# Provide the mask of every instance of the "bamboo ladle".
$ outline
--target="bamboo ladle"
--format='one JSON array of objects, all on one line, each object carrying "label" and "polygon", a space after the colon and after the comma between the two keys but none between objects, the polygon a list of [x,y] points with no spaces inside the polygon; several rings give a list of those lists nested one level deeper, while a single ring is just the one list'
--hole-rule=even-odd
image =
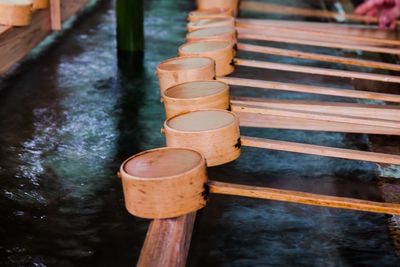
[{"label": "bamboo ladle", "polygon": [[229,40],[225,41],[219,40],[217,41],[202,41],[190,43],[187,43],[179,47],[179,54],[182,56],[204,56],[213,58],[216,62],[216,72],[217,76],[224,76],[232,73],[234,69],[231,63],[235,63],[233,65],[266,69],[286,71],[328,76],[349,78],[354,79],[354,78],[361,79],[395,83],[400,83],[400,77],[396,76],[380,74],[367,73],[352,71],[346,71],[342,70],[312,67],[298,65],[277,63],[262,61],[239,59],[234,58],[233,43]]},{"label": "bamboo ladle", "polygon": [[[189,32],[200,29],[223,26],[228,26],[235,27],[240,31],[257,33],[259,35],[265,35],[269,37],[279,38],[285,38],[289,40],[298,39],[297,43],[305,42],[304,45],[320,45],[333,48],[342,48],[356,50],[375,51],[374,49],[380,46],[396,46],[400,45],[400,41],[392,34],[372,27],[367,27],[359,25],[348,25],[329,23],[321,23],[297,21],[254,19],[235,19],[222,9],[214,9],[210,10],[199,10],[189,13],[188,18],[189,22],[187,27]],[[396,50],[381,50],[385,53],[395,53]],[[314,41],[314,43],[307,43],[307,41]],[[348,46],[341,46],[340,43]]]},{"label": "bamboo ladle", "polygon": [[372,52],[379,52],[393,54],[398,54],[400,41],[388,38],[375,38],[368,35],[357,35],[341,34],[339,29],[336,31],[327,31],[321,27],[308,28],[298,25],[285,24],[285,21],[279,20],[279,24],[274,22],[263,20],[252,20],[240,19],[236,20],[232,17],[223,18],[205,19],[193,21],[188,23],[187,27],[189,34],[203,30],[220,27],[234,27],[239,33],[239,38],[247,39],[246,35],[254,35],[259,36],[251,38],[262,38],[258,40],[278,42],[287,42],[291,43],[295,40],[297,44],[326,47],[331,48],[339,48],[359,51],[360,50]]},{"label": "bamboo ladle", "polygon": [[[223,71],[220,67],[218,80],[222,81],[230,85],[243,86],[259,89],[274,90],[279,90],[304,93],[326,95],[353,98],[394,102],[400,103],[400,95],[354,90],[336,88],[289,83],[266,81],[240,78],[220,77],[233,70],[227,61],[229,69]],[[169,59],[162,62],[158,65],[156,73],[159,79],[160,87],[160,94],[168,88],[178,84],[192,81],[211,80],[215,78],[216,74],[215,66],[215,62],[212,58],[203,56],[180,56],[180,57]],[[222,51],[228,53],[228,56],[233,52],[229,47]],[[214,55],[214,58],[218,56],[218,49]]]},{"label": "bamboo ladle", "polygon": [[[400,71],[400,66],[396,64],[386,63],[377,61],[351,58],[348,57],[336,56],[306,52],[289,49],[284,49],[267,46],[263,46],[240,43],[235,47],[240,51],[255,52],[273,55],[315,60],[327,62],[344,64],[372,68],[389,70]],[[213,40],[226,40],[236,42],[236,32],[234,26],[220,26],[218,27],[208,27],[190,32],[187,35],[188,42],[193,42]],[[263,33],[250,31],[245,32],[239,31],[239,38],[243,37],[246,38],[259,40],[263,38]],[[287,38],[293,43],[298,44],[302,44],[302,41],[294,39],[292,35]],[[270,32],[264,34],[270,39],[276,37]],[[373,52],[380,52],[382,48],[380,47],[376,49],[369,49]],[[400,49],[396,50],[389,50],[396,54],[400,54]],[[359,49],[359,45],[351,47],[354,49]],[[283,40],[280,35],[276,40]],[[329,46],[333,42],[328,42]]]},{"label": "bamboo ladle", "polygon": [[[246,113],[238,111],[237,114],[239,116],[242,126],[249,127],[263,127],[285,129],[291,129],[321,131],[347,132],[356,133],[385,134],[389,134],[398,135],[398,130],[394,128],[378,127],[356,124],[342,123],[330,121],[325,121],[279,116],[265,115],[253,113]],[[188,56],[184,57],[179,57],[167,60],[160,63],[157,68],[157,74],[160,84],[160,92],[162,96],[166,89],[189,82],[198,81],[209,81],[214,79],[215,75],[215,63],[211,58],[194,56]],[[371,99],[399,102],[400,96],[396,95],[384,94],[351,90],[342,90],[331,88],[309,86],[298,84],[279,83],[275,82],[235,78],[220,78],[218,79],[234,85],[248,86],[255,88],[292,91],[319,94]],[[168,103],[174,103],[183,105],[183,111],[193,104],[193,100],[187,101],[184,99],[178,100],[172,97]],[[212,106],[213,101],[207,96],[204,100],[200,99],[195,106],[196,109],[200,106],[202,101],[210,101],[207,107],[220,108],[227,108],[230,100],[226,100],[225,106]],[[338,115],[344,115],[332,112],[332,110],[326,112],[326,103],[323,112]],[[362,117],[360,111],[353,113],[347,113],[355,116]],[[346,105],[343,110],[354,109]],[[384,116],[381,112],[374,112],[377,114]],[[389,115],[393,117],[393,111]],[[299,109],[304,110],[304,107]]]},{"label": "bamboo ladle", "polygon": [[239,120],[235,114],[227,110],[198,110],[178,115],[165,121],[163,130],[166,140],[167,147],[184,147],[193,149],[200,152],[206,158],[208,166],[214,166],[223,164],[237,159],[240,155],[240,150],[241,146],[255,147],[260,148],[331,157],[366,161],[380,163],[400,165],[400,155],[394,155],[337,148],[299,143],[240,136]]},{"label": "bamboo ladle", "polygon": [[[164,103],[166,115],[167,119],[180,114],[195,110],[215,108],[222,109],[231,109],[236,112],[268,115],[324,121],[330,121],[342,123],[355,124],[354,128],[361,125],[366,125],[378,127],[384,128],[396,128],[399,135],[400,133],[400,110],[397,106],[391,107],[373,105],[346,105],[334,103],[314,102],[307,104],[303,102],[293,101],[281,101],[277,100],[273,101],[266,99],[245,99],[239,98],[230,102],[229,90],[229,86],[223,82],[217,81],[194,81],[176,85],[162,92],[162,99]],[[396,130],[392,129],[387,134],[392,134]],[[385,118],[391,118],[390,120]]]},{"label": "bamboo ladle", "polygon": [[330,196],[294,191],[219,182],[208,180],[207,173],[206,160],[198,151],[182,148],[161,148],[142,152],[127,159],[121,166],[119,173],[122,183],[126,208],[133,215],[144,218],[157,219],[162,219],[176,217],[196,211],[206,206],[209,194],[220,194],[289,202],[310,205],[372,212],[399,215],[400,211],[400,204],[378,202],[349,198]]},{"label": "bamboo ladle", "polygon": [[[354,41],[362,41],[378,45],[398,45],[400,41],[398,41],[395,32],[383,30],[371,25],[361,25],[317,22],[295,21],[286,20],[256,19],[235,18],[227,14],[223,14],[219,13],[219,17],[215,17],[213,12],[209,12],[200,16],[190,16],[193,14],[202,14],[198,10],[189,14],[188,18],[189,22],[187,28],[189,32],[200,29],[213,27],[228,26],[244,29],[259,30],[264,30],[269,27],[276,29],[278,28],[287,31],[292,31],[303,32],[311,36],[318,37],[326,36],[330,38],[334,36],[343,39]],[[220,12],[217,8],[214,12]]]}]

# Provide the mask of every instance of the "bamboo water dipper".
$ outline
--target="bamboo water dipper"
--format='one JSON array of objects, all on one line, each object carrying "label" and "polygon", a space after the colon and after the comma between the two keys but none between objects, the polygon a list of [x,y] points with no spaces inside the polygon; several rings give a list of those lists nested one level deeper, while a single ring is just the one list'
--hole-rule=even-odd
[{"label": "bamboo water dipper", "polygon": [[[348,104],[316,102],[307,103],[295,101],[282,101],[278,100],[272,101],[268,99],[245,99],[239,98],[230,102],[229,90],[229,86],[223,82],[217,81],[194,81],[176,85],[165,90],[162,94],[162,101],[164,105],[167,119],[180,114],[203,109],[222,109],[226,110],[230,109],[236,112],[244,113],[268,115],[317,120],[324,122],[336,122],[353,124],[353,129],[359,126],[364,125],[374,126],[383,132],[389,128],[393,128],[386,133],[393,134],[396,130],[400,136],[400,108],[396,106],[386,106],[355,104],[352,105]],[[340,128],[336,131],[340,132]]]},{"label": "bamboo water dipper", "polygon": [[[235,47],[240,51],[255,52],[273,55],[290,57],[314,60],[351,65],[371,68],[392,70],[396,71],[400,71],[400,66],[396,64],[386,63],[376,61],[329,55],[305,52],[289,49],[284,49],[267,46],[263,46],[240,43]],[[228,25],[230,26],[209,27],[189,32],[186,37],[188,42],[194,42],[215,40],[222,41],[231,41],[237,44],[237,37],[235,27]],[[260,39],[260,36],[267,35],[270,39],[272,35],[270,31],[262,33],[258,32],[244,32],[244,35],[238,34],[239,38],[243,36],[248,36]],[[295,44],[302,44],[302,40],[294,40],[292,34],[288,36]],[[373,52],[380,52],[383,47],[379,47],[376,49],[374,48],[368,49]],[[395,54],[400,54],[400,49],[396,50],[389,50]],[[229,22],[231,21],[220,19],[216,21],[220,24],[224,21]],[[355,50],[359,50],[360,44],[352,47]],[[334,43],[328,42],[328,45],[335,44],[338,42]],[[241,30],[239,33],[243,33]]]},{"label": "bamboo water dipper", "polygon": [[391,214],[400,214],[400,204],[386,203],[340,197],[321,195],[295,191],[277,189],[265,187],[259,187],[213,181],[208,181],[206,162],[205,158],[198,152],[194,150],[181,148],[161,148],[143,152],[128,158],[121,166],[119,174],[122,181],[126,208],[133,215],[144,218],[157,219],[177,217],[193,212],[205,207],[210,193],[248,197],[262,199],[282,201],[310,205]]},{"label": "bamboo water dipper", "polygon": [[[255,36],[254,38],[264,38],[258,40],[263,40],[277,42],[286,42],[306,45],[355,50],[360,50],[372,52],[379,52],[393,54],[398,54],[400,41],[395,37],[376,29],[370,28],[362,28],[359,26],[328,23],[297,22],[282,20],[239,19],[221,13],[217,18],[215,13],[196,11],[189,14],[188,18],[189,22],[187,28],[189,32],[223,26],[228,27],[233,27],[238,30],[240,34],[251,34]],[[198,14],[204,15],[199,18]],[[192,14],[197,14],[197,16],[193,16]],[[248,38],[244,35],[243,38]]]},{"label": "bamboo water dipper", "polygon": [[336,48],[360,51],[375,52],[391,54],[400,54],[399,44],[400,46],[400,41],[388,39],[381,39],[353,36],[350,37],[328,33],[312,32],[303,31],[296,29],[283,28],[280,26],[262,26],[262,29],[248,26],[231,26],[231,22],[228,18],[222,19],[215,19],[216,23],[222,26],[214,26],[214,20],[207,19],[205,22],[202,20],[187,24],[189,29],[193,29],[194,24],[202,28],[190,31],[187,35],[188,40],[204,39],[208,36],[212,37],[224,29],[230,28],[238,32],[238,38],[244,40],[248,39],[252,40],[256,40],[276,42],[291,43],[310,46],[316,46],[330,48]]},{"label": "bamboo water dipper", "polygon": [[394,46],[399,45],[400,41],[396,37],[395,33],[379,29],[373,26],[348,24],[312,22],[281,20],[251,19],[235,18],[229,15],[216,18],[211,16],[203,15],[202,18],[193,19],[189,13],[187,28],[188,32],[206,28],[226,26],[236,27],[238,29],[245,29],[263,33],[267,29],[271,29],[275,31],[271,34],[277,34],[277,30],[284,34],[293,33],[297,35],[300,33],[306,34],[306,36],[296,36],[296,38],[303,39],[308,38],[323,41],[327,41],[324,37],[330,39],[334,37],[338,39],[342,42],[352,43],[363,42],[364,45],[377,46],[381,45]]},{"label": "bamboo water dipper", "polygon": [[165,121],[163,130],[166,140],[167,147],[183,147],[193,149],[200,152],[206,159],[208,166],[214,166],[223,164],[237,159],[240,155],[240,147],[245,146],[315,155],[366,161],[380,163],[400,165],[400,155],[395,155],[336,148],[299,143],[240,136],[239,118],[233,113],[227,110],[200,110],[182,114],[171,118]]},{"label": "bamboo water dipper", "polygon": [[192,81],[211,80],[215,78],[215,63],[213,59],[207,57],[189,56],[181,57],[169,59],[160,63],[157,67],[156,72],[159,79],[160,87],[160,94],[168,88],[181,83]]},{"label": "bamboo water dipper", "polygon": [[[166,89],[178,84],[192,81],[211,80],[215,78],[215,64],[212,58],[204,56],[180,56],[180,57],[169,59],[160,63],[157,68],[156,72],[159,79],[161,95]],[[320,86],[316,86],[268,81],[250,79],[226,77],[220,77],[217,79],[230,85],[245,86],[257,89],[279,90],[315,94],[337,96],[349,98],[356,98],[373,100],[377,100],[400,103],[400,96],[398,95],[355,90],[341,89]]]},{"label": "bamboo water dipper", "polygon": [[391,75],[358,72],[314,67],[302,66],[298,65],[277,63],[262,61],[239,59],[234,58],[235,54],[233,48],[234,43],[229,40],[223,41],[220,40],[216,41],[202,41],[185,44],[179,47],[179,56],[203,56],[213,58],[216,63],[216,76],[224,76],[233,72],[234,68],[232,64],[240,66],[267,69],[286,71],[321,75],[338,77],[363,79],[394,83],[400,83],[400,77]]}]

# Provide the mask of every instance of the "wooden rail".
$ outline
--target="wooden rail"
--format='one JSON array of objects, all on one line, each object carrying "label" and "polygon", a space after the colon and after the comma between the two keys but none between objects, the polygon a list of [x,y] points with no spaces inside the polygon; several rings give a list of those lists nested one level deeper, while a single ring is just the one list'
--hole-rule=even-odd
[{"label": "wooden rail", "polygon": [[[34,12],[31,24],[24,27],[0,27],[0,74],[5,72],[14,64],[20,60],[26,55],[47,36],[52,32],[51,13],[51,8],[46,9]],[[89,0],[77,0],[71,1],[65,0],[61,2],[60,12],[61,16],[61,21],[64,21],[76,13],[80,9],[87,4]]]},{"label": "wooden rail", "polygon": [[160,266],[167,267],[185,267],[187,256],[189,251],[190,243],[194,224],[196,216],[195,212],[177,218],[158,220],[153,220],[150,225],[148,230],[144,244],[142,248],[139,260],[137,264],[138,267],[156,267]]}]

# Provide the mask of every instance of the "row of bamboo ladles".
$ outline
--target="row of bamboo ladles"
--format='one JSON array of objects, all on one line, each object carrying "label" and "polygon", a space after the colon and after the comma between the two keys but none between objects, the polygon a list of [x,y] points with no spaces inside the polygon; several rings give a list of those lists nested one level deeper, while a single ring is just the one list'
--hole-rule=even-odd
[{"label": "row of bamboo ladles", "polygon": [[[384,109],[377,106],[369,106],[348,105],[349,114],[343,113],[346,109],[339,105],[297,103],[273,101],[240,100],[230,101],[228,84],[222,81],[231,79],[222,77],[234,72],[233,59],[235,54],[236,34],[231,19],[215,21],[219,26],[229,22],[229,26],[224,28],[208,28],[194,31],[188,34],[188,43],[179,47],[179,57],[160,63],[157,70],[162,98],[165,108],[167,119],[162,130],[165,135],[167,147],[142,152],[127,159],[120,168],[119,176],[122,180],[126,208],[132,214],[139,217],[155,219],[177,217],[197,210],[206,206],[209,194],[216,193],[331,207],[400,215],[400,204],[384,203],[261,187],[250,186],[210,181],[207,176],[207,166],[216,166],[236,160],[240,155],[241,147],[247,146],[309,154],[392,164],[400,164],[400,156],[335,148],[274,140],[241,136],[239,113],[245,113],[283,118],[288,117],[325,122],[345,123],[351,128],[366,125],[372,127],[381,127],[398,131],[400,120],[397,107]],[[197,2],[201,10],[190,13],[189,28],[211,25],[209,15],[213,18],[226,14],[235,15],[237,1],[214,0]],[[233,8],[219,9],[222,13],[207,9],[207,4],[234,4]],[[313,107],[319,107],[323,112],[309,111]],[[392,120],[381,119],[392,115],[396,118]]]}]

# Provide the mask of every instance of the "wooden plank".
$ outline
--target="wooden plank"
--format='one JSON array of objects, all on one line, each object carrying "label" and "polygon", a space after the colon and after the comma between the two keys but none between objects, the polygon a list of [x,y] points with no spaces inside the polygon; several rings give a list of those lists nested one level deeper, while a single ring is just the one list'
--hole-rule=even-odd
[{"label": "wooden plank", "polygon": [[139,260],[137,264],[138,267],[156,267],[160,266],[167,267],[184,267],[186,263],[187,257],[189,250],[194,223],[195,221],[196,213],[195,212],[177,218],[153,220],[150,225],[148,230],[144,244],[142,248]]},{"label": "wooden plank", "polygon": [[[363,16],[354,14],[345,14],[323,10],[305,8],[293,7],[285,5],[281,5],[269,3],[265,3],[249,1],[241,1],[240,9],[244,11],[248,11],[266,13],[282,14],[300,16],[320,18],[333,19],[342,18],[348,21],[363,22],[378,23],[378,18],[376,17]],[[400,23],[397,19],[396,24],[400,26]]]},{"label": "wooden plank", "polygon": [[[14,27],[4,32],[0,36],[0,74],[4,73],[9,68],[25,56],[49,34],[51,33],[50,9],[43,9],[45,10],[36,11],[33,15],[32,23],[28,26],[24,27]],[[88,0],[77,0],[73,1],[61,1],[61,11],[62,21],[64,21],[84,6],[85,6]]]},{"label": "wooden plank", "polygon": [[277,70],[284,71],[297,72],[301,73],[323,75],[328,76],[348,78],[355,79],[360,79],[377,81],[395,83],[400,83],[400,77],[398,76],[379,74],[350,71],[322,68],[305,66],[289,64],[285,64],[262,61],[239,59],[234,59],[235,65],[242,66],[259,68]]},{"label": "wooden plank", "polygon": [[275,129],[302,130],[309,131],[317,131],[336,132],[347,133],[368,134],[391,135],[400,135],[400,131],[394,128],[378,127],[365,125],[361,125],[328,121],[324,121],[280,116],[257,114],[242,112],[235,112],[239,119],[241,127],[270,128]]},{"label": "wooden plank", "polygon": [[327,39],[331,40],[333,39],[340,42],[348,42],[350,43],[355,42],[366,45],[392,45],[396,46],[400,45],[400,41],[391,39],[370,38],[368,35],[364,36],[357,35],[359,36],[346,35],[340,34],[340,31],[336,32],[326,31],[317,31],[312,29],[296,27],[296,28],[287,27],[279,25],[263,25],[240,23],[236,23],[236,27],[242,29],[248,30],[253,32],[258,33],[268,34],[272,32],[277,32],[291,34],[301,34],[303,38],[305,37],[309,38],[313,38],[319,40],[327,41]]},{"label": "wooden plank", "polygon": [[390,70],[396,71],[400,71],[400,65],[380,62],[360,59],[356,59],[347,57],[343,57],[312,53],[293,50],[276,48],[272,47],[247,44],[238,43],[237,46],[238,50],[242,51],[262,53],[267,54],[297,58],[321,61],[335,63],[351,65],[372,68]]},{"label": "wooden plank", "polygon": [[364,104],[334,102],[327,102],[303,100],[288,100],[272,99],[248,97],[233,97],[231,99],[231,105],[252,105],[270,108],[283,108],[288,110],[292,110],[314,112],[347,116],[352,116],[364,118],[380,119],[384,118],[396,121],[400,121],[400,106]]},{"label": "wooden plank", "polygon": [[243,185],[213,181],[209,181],[210,193],[245,197],[281,201],[301,204],[334,208],[346,209],[379,213],[398,215],[400,214],[400,204],[378,202],[341,197],[323,195],[287,190]]},{"label": "wooden plank", "polygon": [[231,85],[241,86],[260,89],[265,90],[279,90],[305,93],[326,95],[343,97],[350,98],[356,98],[373,100],[377,100],[400,103],[400,96],[393,94],[388,94],[354,90],[342,89],[337,89],[328,87],[305,85],[299,84],[268,81],[250,79],[227,77],[221,77],[217,79]]},{"label": "wooden plank", "polygon": [[400,155],[397,155],[355,150],[322,146],[314,145],[292,142],[280,141],[268,139],[243,136],[242,135],[241,140],[242,146],[254,147],[272,150],[285,151],[296,153],[307,154],[330,157],[365,161],[378,163],[400,165]]},{"label": "wooden plank", "polygon": [[249,31],[242,30],[238,29],[238,38],[244,40],[254,40],[265,41],[286,43],[304,45],[321,47],[346,49],[351,50],[358,51],[358,50],[377,53],[381,53],[397,55],[400,54],[400,49],[396,48],[391,48],[372,46],[354,44],[350,44],[327,41],[310,40],[293,37],[286,35],[276,33],[266,34],[259,34]]},{"label": "wooden plank", "polygon": [[254,104],[250,105],[237,104],[231,106],[233,112],[243,112],[260,114],[269,115],[289,117],[315,120],[339,122],[352,124],[365,125],[380,127],[395,128],[400,130],[400,122],[391,120],[381,119],[364,118],[360,117],[339,115],[323,113],[319,112],[310,112],[304,111],[292,110],[281,108],[275,108],[263,107],[255,105]]}]

